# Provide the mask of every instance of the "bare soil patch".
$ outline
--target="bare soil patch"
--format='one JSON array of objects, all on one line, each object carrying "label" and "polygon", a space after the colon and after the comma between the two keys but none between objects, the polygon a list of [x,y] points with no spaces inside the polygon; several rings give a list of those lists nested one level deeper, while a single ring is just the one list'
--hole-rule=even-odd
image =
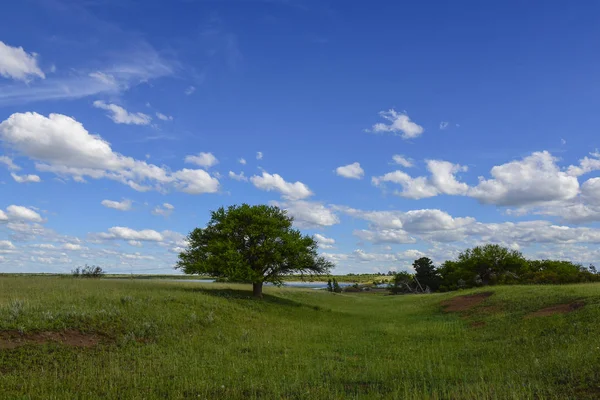
[{"label": "bare soil patch", "polygon": [[460,312],[469,310],[483,302],[487,298],[491,296],[494,292],[484,292],[475,294],[472,295],[458,296],[447,300],[441,303],[442,307],[444,307],[444,311],[449,312]]},{"label": "bare soil patch", "polygon": [[564,314],[572,312],[577,310],[585,306],[585,302],[579,301],[570,303],[560,304],[544,308],[529,314],[524,317],[526,318],[540,317],[560,314]]},{"label": "bare soil patch", "polygon": [[83,333],[76,330],[67,330],[59,332],[51,331],[47,331],[23,334],[15,330],[9,331],[0,331],[0,349],[11,349],[30,344],[43,344],[52,342],[59,343],[69,346],[88,348],[96,345],[100,342],[101,337],[95,334]]}]

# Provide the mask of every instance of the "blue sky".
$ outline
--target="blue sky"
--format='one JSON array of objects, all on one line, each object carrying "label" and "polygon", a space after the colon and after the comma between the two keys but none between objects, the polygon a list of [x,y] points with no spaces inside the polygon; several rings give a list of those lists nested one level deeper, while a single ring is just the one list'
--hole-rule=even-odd
[{"label": "blue sky", "polygon": [[170,272],[190,230],[207,222],[209,211],[223,205],[269,203],[286,208],[301,229],[319,238],[322,253],[337,264],[336,273],[383,271],[408,268],[413,259],[426,254],[438,263],[456,256],[462,249],[484,243],[499,243],[520,250],[529,257],[568,259],[586,264],[600,262],[600,191],[599,88],[600,6],[590,3],[542,2],[335,2],[282,0],[254,1],[29,0],[0,6],[0,272],[66,272],[83,263],[99,264],[109,272]]}]

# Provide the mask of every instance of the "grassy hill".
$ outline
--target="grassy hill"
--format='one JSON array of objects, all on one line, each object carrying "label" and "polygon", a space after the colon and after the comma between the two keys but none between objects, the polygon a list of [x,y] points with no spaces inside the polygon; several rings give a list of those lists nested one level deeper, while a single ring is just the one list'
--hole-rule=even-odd
[{"label": "grassy hill", "polygon": [[[402,399],[591,399],[600,397],[600,284],[557,286],[509,286],[442,294],[398,296],[375,294],[334,294],[322,291],[268,287],[264,301],[253,300],[248,286],[148,280],[91,280],[54,277],[0,277],[0,398],[42,399],[62,398],[213,399],[324,399],[379,398]],[[480,293],[474,297],[455,297]]]}]

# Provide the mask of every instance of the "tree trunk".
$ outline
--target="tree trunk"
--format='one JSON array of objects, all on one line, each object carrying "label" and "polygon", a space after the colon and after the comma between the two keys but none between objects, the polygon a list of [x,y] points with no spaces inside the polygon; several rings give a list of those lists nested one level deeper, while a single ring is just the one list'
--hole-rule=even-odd
[{"label": "tree trunk", "polygon": [[253,293],[254,297],[258,298],[262,298],[263,297],[262,292],[263,286],[263,282],[258,282],[260,283],[253,283]]}]

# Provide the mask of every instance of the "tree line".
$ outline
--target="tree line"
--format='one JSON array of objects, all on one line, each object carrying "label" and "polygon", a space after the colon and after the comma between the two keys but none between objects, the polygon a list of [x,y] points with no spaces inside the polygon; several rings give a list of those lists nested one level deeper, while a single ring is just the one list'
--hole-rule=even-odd
[{"label": "tree line", "polygon": [[[210,213],[211,217],[206,227],[194,229],[187,237],[188,244],[186,249],[180,253],[177,268],[188,274],[210,275],[222,281],[252,283],[254,297],[262,297],[263,283],[268,282],[281,285],[285,276],[295,274],[306,276],[327,274],[335,265],[318,253],[318,243],[314,237],[303,234],[293,227],[293,218],[277,206],[241,204],[219,209]],[[496,284],[527,283],[569,283],[595,281],[600,277],[593,267],[588,268],[566,261],[544,260],[528,260],[520,252],[492,244],[466,250],[460,254],[457,260],[447,261],[437,268],[427,256],[413,262],[415,273],[399,272],[393,275],[392,293],[400,293],[442,291]],[[336,280],[327,285],[332,292],[341,290]],[[74,274],[85,276],[91,271],[85,269]]]},{"label": "tree line", "polygon": [[499,284],[558,284],[600,281],[600,277],[594,265],[587,267],[569,261],[555,260],[531,260],[524,257],[522,253],[496,244],[488,244],[468,249],[460,253],[456,260],[445,261],[439,267],[435,266],[431,259],[424,257],[418,259],[413,262],[414,273],[403,271],[395,273],[390,288],[391,292],[395,294],[404,293],[420,293],[424,292],[447,291]]}]

